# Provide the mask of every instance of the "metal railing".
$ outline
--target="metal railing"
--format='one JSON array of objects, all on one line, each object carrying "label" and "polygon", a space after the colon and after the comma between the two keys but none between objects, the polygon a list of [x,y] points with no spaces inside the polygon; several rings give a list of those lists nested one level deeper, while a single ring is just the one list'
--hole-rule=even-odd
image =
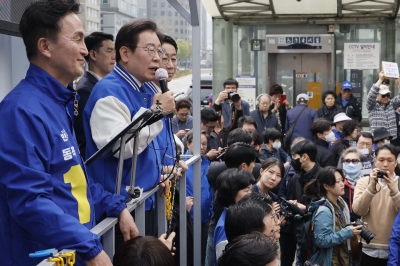
[{"label": "metal railing", "polygon": [[[158,236],[167,231],[166,208],[166,198],[160,196],[162,189],[157,186],[151,190],[143,192],[142,197],[132,204],[128,204],[127,208],[130,212],[135,211],[135,222],[141,235],[144,235],[146,222],[145,217],[145,201],[154,194],[156,194],[156,207]],[[179,181],[179,190],[181,193],[179,199],[179,240],[180,244],[179,257],[180,265],[186,265],[187,259],[187,238],[186,191],[186,176],[185,172]],[[94,227],[91,232],[100,236],[104,250],[111,260],[115,253],[115,227],[118,222],[118,218],[114,217],[107,217]],[[196,163],[200,163],[201,157],[199,156],[193,156],[188,160],[186,162],[188,166],[192,165]],[[48,262],[46,258],[37,266],[56,266],[56,262]],[[201,178],[201,173],[194,173],[194,179],[198,179]],[[199,201],[200,205],[195,203],[193,207],[197,209],[201,209],[201,201]],[[201,228],[194,229],[196,235],[200,235]],[[195,261],[200,259],[200,254],[194,253]]]}]

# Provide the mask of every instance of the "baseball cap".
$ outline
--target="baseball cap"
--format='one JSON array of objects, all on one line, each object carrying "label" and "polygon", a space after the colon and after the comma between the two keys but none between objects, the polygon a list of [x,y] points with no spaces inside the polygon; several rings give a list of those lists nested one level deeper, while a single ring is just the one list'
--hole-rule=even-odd
[{"label": "baseball cap", "polygon": [[308,95],[304,93],[302,93],[298,95],[296,99],[297,102],[301,102],[308,101],[309,99]]},{"label": "baseball cap", "polygon": [[341,88],[342,90],[347,89],[353,90],[351,89],[353,89],[352,84],[350,81],[343,81]]},{"label": "baseball cap", "polygon": [[340,112],[342,113],[339,113],[334,116],[333,123],[335,123],[343,121],[352,120],[351,118],[347,116],[344,112]]},{"label": "baseball cap", "polygon": [[380,87],[379,94],[383,95],[390,94],[390,90],[389,90],[388,86],[384,85],[380,85]]}]

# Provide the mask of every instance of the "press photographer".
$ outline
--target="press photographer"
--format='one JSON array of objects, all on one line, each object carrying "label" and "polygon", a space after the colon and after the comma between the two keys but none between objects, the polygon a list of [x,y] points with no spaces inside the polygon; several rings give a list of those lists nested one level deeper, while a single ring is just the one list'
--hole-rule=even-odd
[{"label": "press photographer", "polygon": [[398,167],[397,158],[397,154],[394,147],[390,144],[384,144],[375,151],[375,157],[374,161],[377,168],[373,169],[370,175],[362,178],[357,182],[354,195],[353,210],[356,214],[360,215],[362,220],[368,224],[368,229],[377,235],[368,243],[364,240],[361,241],[363,245],[360,265],[367,266],[372,265],[376,266],[387,265],[389,253],[389,242],[394,220],[400,208],[400,195],[398,187],[398,177],[394,171]]}]

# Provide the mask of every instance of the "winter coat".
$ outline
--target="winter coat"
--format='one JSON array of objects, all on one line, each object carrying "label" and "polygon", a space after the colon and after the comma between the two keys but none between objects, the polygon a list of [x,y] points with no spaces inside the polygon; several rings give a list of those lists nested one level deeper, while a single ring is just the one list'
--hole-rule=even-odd
[{"label": "winter coat", "polygon": [[343,112],[343,110],[342,106],[336,103],[330,108],[328,108],[324,103],[317,111],[318,117],[327,119],[331,121],[333,121],[333,114],[337,112]]},{"label": "winter coat", "polygon": [[337,96],[336,100],[336,104],[339,104],[342,108],[345,114],[349,117],[360,122],[361,122],[362,118],[362,112],[361,105],[353,95],[351,95],[349,100],[345,107],[342,104],[342,95],[341,93]]}]

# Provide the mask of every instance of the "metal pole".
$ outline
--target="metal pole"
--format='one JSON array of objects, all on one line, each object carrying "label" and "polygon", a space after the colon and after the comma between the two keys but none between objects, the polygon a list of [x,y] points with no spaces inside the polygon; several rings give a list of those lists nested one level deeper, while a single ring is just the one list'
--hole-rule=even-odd
[{"label": "metal pole", "polygon": [[137,165],[138,149],[138,145],[139,141],[138,140],[139,136],[139,132],[135,132],[133,138],[133,150],[132,163],[132,167],[130,185],[130,189],[131,193],[133,193],[135,185],[136,173]]},{"label": "metal pole", "polygon": [[121,137],[120,144],[120,150],[118,166],[117,172],[117,176],[116,189],[115,187],[116,194],[120,195],[121,193],[120,194],[122,179],[123,168],[124,160],[125,148],[125,144],[127,136],[125,135]]}]

